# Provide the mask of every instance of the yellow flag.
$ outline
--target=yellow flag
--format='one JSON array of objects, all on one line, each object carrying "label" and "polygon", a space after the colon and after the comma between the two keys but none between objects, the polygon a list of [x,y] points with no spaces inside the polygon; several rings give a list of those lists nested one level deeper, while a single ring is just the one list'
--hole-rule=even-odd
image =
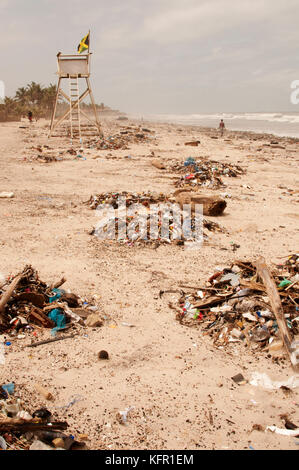
[{"label": "yellow flag", "polygon": [[80,42],[78,46],[77,51],[79,54],[89,49],[89,39],[90,33],[88,33]]}]

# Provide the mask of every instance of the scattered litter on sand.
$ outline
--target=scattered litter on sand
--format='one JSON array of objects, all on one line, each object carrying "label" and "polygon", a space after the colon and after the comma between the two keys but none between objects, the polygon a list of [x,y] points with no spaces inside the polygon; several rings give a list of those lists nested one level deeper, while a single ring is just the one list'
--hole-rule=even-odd
[{"label": "scattered litter on sand", "polygon": [[154,131],[146,129],[135,128],[131,127],[125,127],[116,134],[103,138],[93,138],[88,140],[85,144],[86,148],[92,149],[105,150],[125,150],[129,149],[129,144],[137,144],[150,142],[151,144],[155,138],[154,135]]},{"label": "scattered litter on sand", "polygon": [[[76,449],[85,447],[85,444],[76,440],[74,435],[67,433],[68,423],[65,421],[57,421],[49,410],[46,408],[35,409],[33,403],[28,407],[19,396],[19,391],[21,391],[21,386],[10,384],[14,387],[7,393],[5,383],[0,389],[0,448],[3,450],[53,450],[57,449],[64,450]],[[34,402],[34,395],[33,393],[31,402]]]},{"label": "scattered litter on sand", "polygon": [[183,161],[177,161],[169,166],[168,170],[172,172],[181,173],[181,177],[177,179],[174,183],[176,187],[205,187],[209,189],[218,189],[226,186],[221,177],[236,177],[245,174],[245,170],[239,166],[212,160],[202,157],[195,159],[192,156]]}]

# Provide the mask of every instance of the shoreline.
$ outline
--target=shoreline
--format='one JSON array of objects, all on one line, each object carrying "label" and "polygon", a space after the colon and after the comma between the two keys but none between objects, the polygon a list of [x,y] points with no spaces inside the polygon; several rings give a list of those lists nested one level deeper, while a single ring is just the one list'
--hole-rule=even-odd
[{"label": "shoreline", "polygon": [[[169,125],[176,128],[183,128],[193,132],[196,131],[204,133],[208,135],[212,134],[221,138],[218,128],[214,127],[189,124],[183,124],[174,122],[149,120],[141,118],[140,119],[131,117],[127,114],[115,111],[116,112],[108,112],[102,115],[99,112],[99,121],[114,121],[121,126],[125,126],[130,122],[133,124],[141,126],[148,125],[156,126],[163,125]],[[282,136],[269,132],[245,130],[235,130],[227,128],[223,136],[223,139],[233,137],[238,137],[249,138],[258,140],[269,139],[275,139],[285,143],[290,142],[295,143],[299,143],[299,137],[288,136],[286,135]],[[0,122],[0,126],[3,125],[6,127],[11,124],[19,125],[23,123],[29,125],[27,118],[23,118],[19,121],[12,121]],[[42,118],[37,122],[48,124],[50,120]],[[127,120],[119,120],[119,116],[125,116]]]},{"label": "shoreline", "polygon": [[[145,115],[144,119],[143,117],[137,118],[135,115],[130,118],[130,114],[125,115],[134,121],[139,122],[146,122],[155,124],[168,124],[193,128],[195,127],[207,131],[212,131],[217,132],[218,128],[217,126],[211,126],[192,123],[194,124],[180,122],[178,121],[164,119],[158,120],[154,118],[149,120]],[[233,129],[230,122],[226,130],[227,132],[231,132],[236,134],[241,133],[245,133],[252,136],[257,137],[264,136],[268,135],[276,138],[291,139],[295,140],[299,142],[299,123],[298,126],[298,136],[283,134],[285,135],[277,134],[271,130],[267,131],[259,130],[261,131],[246,129]]]}]

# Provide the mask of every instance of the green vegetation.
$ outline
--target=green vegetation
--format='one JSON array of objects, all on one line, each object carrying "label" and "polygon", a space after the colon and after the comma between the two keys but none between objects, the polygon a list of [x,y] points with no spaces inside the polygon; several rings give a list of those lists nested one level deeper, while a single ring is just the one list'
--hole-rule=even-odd
[{"label": "green vegetation", "polygon": [[[19,88],[13,98],[5,97],[3,104],[0,104],[0,122],[9,121],[18,121],[23,117],[27,116],[29,110],[33,113],[33,119],[40,118],[50,118],[51,116],[55,100],[57,87],[51,84],[47,87],[44,87],[37,83],[32,82],[25,87]],[[59,115],[65,112],[69,108],[69,104],[60,99],[58,104],[57,113]],[[102,102],[100,105],[96,105],[99,112],[108,109]],[[80,106],[87,111],[92,106],[89,104],[81,103]]]},{"label": "green vegetation", "polygon": [[43,87],[35,82],[32,82],[25,87],[22,87],[17,90],[14,98],[5,97],[3,104],[0,104],[0,121],[7,121],[20,120],[22,116],[26,116],[29,110],[31,110],[34,118],[39,118],[43,117],[48,118],[51,114],[56,94],[56,85],[51,84],[47,87]]}]

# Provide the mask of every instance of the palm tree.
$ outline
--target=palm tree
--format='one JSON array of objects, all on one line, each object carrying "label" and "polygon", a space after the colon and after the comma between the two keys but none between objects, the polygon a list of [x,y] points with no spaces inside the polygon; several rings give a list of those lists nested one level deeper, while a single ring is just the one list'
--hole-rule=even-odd
[{"label": "palm tree", "polygon": [[53,107],[55,101],[56,95],[57,90],[56,85],[50,84],[48,87],[43,89],[43,93],[41,101],[41,105],[44,107],[44,111],[47,116],[51,111]]},{"label": "palm tree", "polygon": [[34,83],[36,82],[31,82],[31,84],[27,85],[26,89],[27,93],[28,100],[28,104],[32,106],[36,105],[41,101],[43,94],[43,90],[40,84]]},{"label": "palm tree", "polygon": [[28,101],[28,97],[26,88],[24,87],[22,87],[17,90],[15,95],[15,99],[20,105],[24,106],[26,105]]},{"label": "palm tree", "polygon": [[1,116],[1,120],[2,120],[6,121],[15,119],[17,117],[16,112],[16,103],[14,99],[13,98],[5,97],[4,102],[4,104],[0,105]]}]

